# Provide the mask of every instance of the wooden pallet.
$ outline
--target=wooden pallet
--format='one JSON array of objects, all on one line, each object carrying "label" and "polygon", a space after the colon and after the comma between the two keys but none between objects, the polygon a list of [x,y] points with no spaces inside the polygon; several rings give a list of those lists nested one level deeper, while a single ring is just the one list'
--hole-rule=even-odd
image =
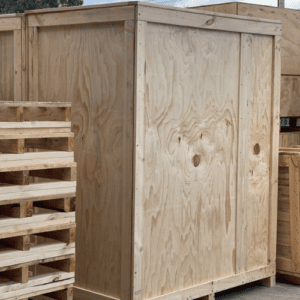
[{"label": "wooden pallet", "polygon": [[[60,103],[32,103],[0,102],[0,157],[0,278],[4,278],[0,284],[0,299],[15,299],[26,300],[30,297],[34,297],[50,293],[60,299],[72,299],[72,285],[74,281],[75,261],[75,226],[76,166],[74,159],[74,135],[71,131],[70,104]],[[33,149],[40,152],[27,152]]]}]

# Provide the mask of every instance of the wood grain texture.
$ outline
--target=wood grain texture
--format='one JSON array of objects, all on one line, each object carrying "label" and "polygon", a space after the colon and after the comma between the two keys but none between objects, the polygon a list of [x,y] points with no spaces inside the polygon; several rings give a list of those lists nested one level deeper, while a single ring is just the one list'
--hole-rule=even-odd
[{"label": "wood grain texture", "polygon": [[1,63],[0,68],[0,100],[7,100],[14,101],[14,36],[13,32],[0,32],[0,59]]},{"label": "wood grain texture", "polygon": [[237,3],[222,3],[224,4],[212,5],[202,6],[192,7],[189,8],[194,9],[208,11],[219,13],[232,14],[237,15]]},{"label": "wood grain texture", "polygon": [[288,9],[282,9],[275,7],[248,4],[244,3],[238,3],[238,15],[254,17],[277,20],[282,20],[282,47],[281,56],[282,60],[281,69],[281,74],[292,75],[300,75],[300,58],[299,60],[300,52],[300,22],[299,24],[300,13],[298,10]]},{"label": "wood grain texture", "polygon": [[[143,282],[142,299],[152,298],[217,278],[232,275],[235,271],[235,222],[237,147],[238,84],[239,70],[239,47],[240,39],[238,34],[210,32],[200,30],[149,24],[146,36],[146,52],[145,137],[144,198],[143,243]],[[219,188],[215,187],[215,182],[219,182]]]},{"label": "wood grain texture", "polygon": [[270,187],[270,169],[271,137],[272,131],[271,126],[272,122],[271,117],[273,76],[272,78],[273,56],[273,38],[252,35],[252,51],[253,55],[252,59],[251,82],[251,98],[249,104],[251,112],[250,131],[249,176],[249,188],[247,212],[248,217],[247,228],[247,245],[248,251],[247,270],[257,269],[268,264],[269,207]]},{"label": "wood grain texture", "polygon": [[286,76],[282,75],[281,78],[281,92],[280,115],[281,117],[285,117],[300,116],[300,76]]},{"label": "wood grain texture", "polygon": [[[130,132],[130,127],[124,127],[125,120],[129,115],[124,109],[131,109],[129,104],[125,106],[124,88],[126,83],[124,79],[125,72],[124,47],[124,27],[118,24],[114,25],[75,27],[68,27],[56,29],[40,29],[39,74],[40,100],[46,99],[52,101],[73,100],[72,114],[73,128],[75,135],[75,159],[78,163],[77,209],[80,213],[77,216],[78,229],[77,234],[77,285],[86,289],[116,297],[120,297],[121,267],[121,201],[128,198],[122,194],[127,190],[123,186],[124,182],[123,172],[130,178],[130,172],[126,172],[126,156],[122,153],[127,151],[127,138],[126,131]],[[54,61],[58,62],[56,66],[52,65]]]},{"label": "wood grain texture", "polygon": [[279,146],[282,147],[291,147],[295,145],[300,145],[300,133],[298,132],[288,132],[284,133],[280,133],[279,140]]}]

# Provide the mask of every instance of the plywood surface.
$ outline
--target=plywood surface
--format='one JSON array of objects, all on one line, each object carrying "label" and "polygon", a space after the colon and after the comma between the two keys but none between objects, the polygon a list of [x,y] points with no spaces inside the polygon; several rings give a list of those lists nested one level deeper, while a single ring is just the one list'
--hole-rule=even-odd
[{"label": "plywood surface", "polygon": [[76,208],[77,212],[77,264],[76,275],[77,285],[84,288],[116,297],[120,297],[121,247],[121,226],[120,221],[121,213],[123,158],[123,124],[125,115],[124,108],[124,85],[122,84],[125,72],[124,67],[124,28],[119,24],[115,25],[44,28],[39,31],[39,101],[72,101],[72,114],[73,130],[75,134],[75,159],[78,164],[78,183]]},{"label": "plywood surface", "polygon": [[280,115],[281,117],[285,117],[300,116],[300,76],[288,76],[282,75],[281,78],[281,102]]},{"label": "plywood surface", "polygon": [[288,132],[284,133],[280,133],[279,146],[282,147],[291,147],[295,145],[300,145],[300,132]]},{"label": "plywood surface", "polygon": [[[239,69],[239,34],[210,32],[177,27],[148,24],[146,50],[145,138],[144,204],[143,257],[143,299],[150,298],[205,282],[217,278],[228,276],[235,273],[235,222],[237,147],[238,83]],[[215,188],[215,182],[219,183],[219,188]]]},{"label": "plywood surface", "polygon": [[215,12],[220,13],[237,15],[237,3],[223,3],[225,4],[211,5],[195,7],[192,7],[192,9],[199,9],[199,10]]},{"label": "plywood surface", "polygon": [[242,3],[238,3],[238,15],[278,20],[282,20],[282,39],[281,43],[282,47],[282,69],[281,73],[289,75],[300,75],[300,21],[299,23],[300,15],[300,11],[292,9],[281,9],[274,7],[267,6],[246,4]]},{"label": "plywood surface", "polygon": [[252,55],[251,68],[250,107],[250,130],[249,173],[249,189],[246,206],[248,219],[247,222],[247,236],[246,241],[248,250],[247,261],[247,270],[252,270],[268,264],[268,239],[270,188],[270,174],[271,132],[272,84],[272,64],[273,60],[272,53],[273,41],[271,37],[267,37],[252,35]]},{"label": "plywood surface", "polygon": [[13,32],[0,32],[0,62],[1,60],[0,69],[0,100],[14,100],[14,37]]}]

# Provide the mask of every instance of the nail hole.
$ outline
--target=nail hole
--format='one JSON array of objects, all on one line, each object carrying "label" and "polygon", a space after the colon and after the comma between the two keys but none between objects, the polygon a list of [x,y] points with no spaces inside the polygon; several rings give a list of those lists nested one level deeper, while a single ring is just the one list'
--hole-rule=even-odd
[{"label": "nail hole", "polygon": [[200,163],[201,158],[200,155],[195,155],[192,160],[193,160],[193,163],[196,168]]},{"label": "nail hole", "polygon": [[254,154],[258,155],[260,152],[260,146],[257,142],[257,144],[255,144],[254,149]]},{"label": "nail hole", "polygon": [[178,137],[179,144],[181,141],[181,137]]}]

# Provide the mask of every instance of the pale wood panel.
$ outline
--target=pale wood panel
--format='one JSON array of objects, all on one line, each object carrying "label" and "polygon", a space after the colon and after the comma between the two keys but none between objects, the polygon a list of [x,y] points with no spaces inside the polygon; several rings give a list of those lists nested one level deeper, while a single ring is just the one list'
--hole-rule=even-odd
[{"label": "pale wood panel", "polygon": [[[75,159],[78,163],[78,177],[76,211],[81,212],[77,214],[77,261],[76,276],[77,286],[114,297],[120,298],[121,266],[121,200],[130,201],[127,196],[123,199],[123,191],[130,195],[123,186],[123,173],[130,178],[130,172],[124,171],[126,157],[124,152],[131,155],[125,145],[128,141],[124,125],[126,119],[129,115],[124,109],[134,111],[129,103],[125,107],[124,102],[127,97],[124,93],[125,86],[124,31],[123,24],[105,24],[99,25],[40,28],[38,40],[39,66],[38,72],[39,80],[39,101],[61,102],[65,101],[72,102],[72,122],[75,135]],[[130,126],[126,129],[130,134]]]},{"label": "pale wood panel", "polygon": [[[300,76],[286,76],[282,75],[281,78],[281,100],[280,115],[281,117],[285,117],[300,116]],[[299,33],[300,35],[300,30]]]},{"label": "pale wood panel", "polygon": [[14,100],[14,36],[13,32],[0,32],[0,62],[1,60],[0,69],[0,99],[3,100],[10,100],[10,101]]},{"label": "pale wood panel", "polygon": [[288,132],[286,133],[280,133],[279,140],[279,146],[282,147],[291,147],[295,145],[300,145],[300,132]]},{"label": "pale wood panel", "polygon": [[222,4],[212,5],[195,7],[191,7],[189,8],[194,9],[208,11],[220,13],[231,14],[237,15],[237,3],[226,3]]},{"label": "pale wood panel", "polygon": [[300,24],[299,20],[300,16],[300,11],[292,9],[280,9],[275,7],[267,6],[246,4],[242,3],[238,3],[238,15],[248,16],[262,18],[277,20],[282,20],[282,64],[281,73],[289,75],[300,75]]},{"label": "pale wood panel", "polygon": [[218,278],[229,276],[235,273],[235,221],[236,199],[237,139],[238,93],[240,34],[209,32],[203,30],[148,24],[146,37],[145,122],[144,203],[143,238],[143,260],[142,299],[150,298],[182,289]]},{"label": "pale wood panel", "polygon": [[249,180],[248,201],[247,214],[248,219],[247,226],[247,243],[248,253],[247,270],[252,270],[268,264],[268,244],[269,222],[270,176],[270,169],[271,137],[272,131],[271,127],[272,121],[272,93],[273,79],[272,75],[273,59],[273,38],[260,36],[256,35],[252,35],[252,65],[251,75],[252,79],[250,91],[251,95],[249,103],[251,120],[250,125]]}]

